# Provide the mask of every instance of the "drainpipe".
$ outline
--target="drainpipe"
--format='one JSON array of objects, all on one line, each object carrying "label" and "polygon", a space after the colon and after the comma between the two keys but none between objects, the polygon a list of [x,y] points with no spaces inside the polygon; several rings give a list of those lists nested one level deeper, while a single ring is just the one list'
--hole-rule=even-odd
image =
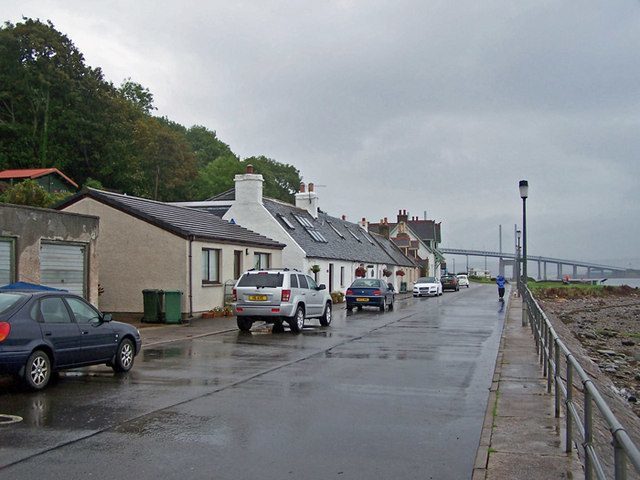
[{"label": "drainpipe", "polygon": [[192,272],[193,268],[192,263],[192,245],[195,237],[192,234],[189,238],[189,242],[188,261],[189,259],[188,274],[189,277],[188,282],[188,287],[189,309],[189,318],[193,317],[193,291]]}]

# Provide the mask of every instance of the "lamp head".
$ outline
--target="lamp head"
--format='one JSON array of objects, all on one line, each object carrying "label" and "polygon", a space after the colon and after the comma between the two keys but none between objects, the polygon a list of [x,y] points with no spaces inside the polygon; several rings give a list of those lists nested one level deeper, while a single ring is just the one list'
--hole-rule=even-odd
[{"label": "lamp head", "polygon": [[520,180],[519,185],[520,195],[522,199],[526,199],[528,196],[528,181],[526,180]]}]

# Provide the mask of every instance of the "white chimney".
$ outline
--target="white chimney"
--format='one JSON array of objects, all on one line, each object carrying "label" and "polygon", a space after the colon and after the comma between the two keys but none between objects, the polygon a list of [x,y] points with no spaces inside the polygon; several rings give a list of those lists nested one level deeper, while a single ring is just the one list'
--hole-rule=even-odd
[{"label": "white chimney", "polygon": [[314,189],[314,184],[309,182],[308,187],[306,193],[304,190],[304,184],[301,183],[300,193],[295,194],[295,203],[296,207],[307,210],[313,218],[318,218],[318,196]]},{"label": "white chimney", "polygon": [[261,174],[254,174],[253,165],[247,165],[245,174],[235,175],[234,179],[235,183],[235,199],[238,204],[262,204],[263,188],[263,178]]},{"label": "white chimney", "polygon": [[360,226],[364,231],[368,231],[369,222],[367,221],[365,217],[364,216],[360,222],[359,221]]}]

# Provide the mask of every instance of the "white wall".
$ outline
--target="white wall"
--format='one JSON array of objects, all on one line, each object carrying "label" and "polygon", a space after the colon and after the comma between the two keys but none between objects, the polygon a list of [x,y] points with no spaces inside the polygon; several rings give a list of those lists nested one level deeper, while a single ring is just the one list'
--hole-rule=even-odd
[{"label": "white wall", "polygon": [[223,219],[228,220],[234,219],[235,223],[243,227],[277,241],[286,245],[282,252],[280,263],[270,265],[275,268],[282,267],[294,268],[302,271],[307,271],[307,267],[304,262],[306,258],[305,253],[289,235],[286,231],[279,223],[266,209],[262,204],[255,203],[249,204],[245,203],[241,204],[235,202],[223,217]]}]

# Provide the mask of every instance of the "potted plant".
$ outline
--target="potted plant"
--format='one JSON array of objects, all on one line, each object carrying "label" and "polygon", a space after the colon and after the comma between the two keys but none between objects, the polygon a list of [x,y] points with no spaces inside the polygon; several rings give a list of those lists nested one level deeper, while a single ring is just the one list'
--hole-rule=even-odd
[{"label": "potted plant", "polygon": [[405,273],[403,270],[398,270],[397,272],[396,270],[396,275],[402,277],[406,274]]},{"label": "potted plant", "polygon": [[383,276],[387,277],[387,278],[391,276],[392,275],[392,271],[388,269],[384,268],[382,274],[383,272]]},{"label": "potted plant", "polygon": [[361,278],[367,277],[366,276],[366,270],[364,266],[360,266],[356,268],[355,272],[355,276]]},{"label": "potted plant", "polygon": [[321,268],[318,264],[315,264],[310,267],[311,272],[315,273],[313,274],[320,272]]}]

